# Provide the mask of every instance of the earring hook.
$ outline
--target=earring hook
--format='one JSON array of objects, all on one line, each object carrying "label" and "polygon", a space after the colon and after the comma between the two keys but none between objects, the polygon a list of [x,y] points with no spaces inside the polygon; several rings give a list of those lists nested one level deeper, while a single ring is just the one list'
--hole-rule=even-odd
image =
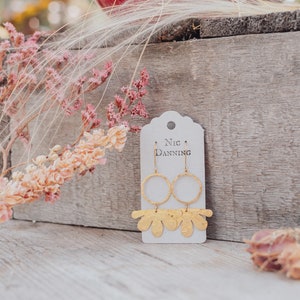
[{"label": "earring hook", "polygon": [[185,156],[185,173],[188,173],[187,162],[187,141],[185,141],[185,152],[184,150]]},{"label": "earring hook", "polygon": [[153,155],[154,159],[154,173],[156,174],[158,173],[157,162],[157,157],[156,159],[157,151],[157,141],[155,141],[154,146],[154,157]]}]

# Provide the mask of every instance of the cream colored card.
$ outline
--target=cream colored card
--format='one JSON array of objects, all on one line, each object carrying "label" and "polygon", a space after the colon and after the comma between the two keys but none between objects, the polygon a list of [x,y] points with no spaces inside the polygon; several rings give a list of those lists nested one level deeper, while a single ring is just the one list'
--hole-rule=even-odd
[{"label": "cream colored card", "polygon": [[[205,172],[204,149],[204,132],[203,128],[189,117],[181,115],[174,111],[169,111],[164,113],[158,118],[154,118],[151,123],[143,127],[141,134],[141,183],[150,175],[155,173],[155,167],[158,173],[166,177],[171,184],[178,175],[185,173],[185,167],[192,176],[182,176],[172,187],[176,196],[170,195],[168,201],[158,207],[158,210],[174,210],[186,208],[186,206],[175,199],[177,198],[187,202],[197,197],[197,201],[187,208],[191,210],[196,208],[205,209]],[[164,226],[162,236],[157,237],[152,234],[151,229],[142,232],[142,238],[144,243],[203,243],[206,239],[206,230],[199,230],[193,226],[193,234],[189,237],[182,236],[181,227],[174,231],[169,230]],[[150,203],[145,198],[154,202],[160,201],[168,196],[170,188],[166,180],[159,176],[153,176],[142,185],[141,206],[141,210],[148,210],[155,209],[154,205]],[[199,198],[196,194],[201,193]]]}]

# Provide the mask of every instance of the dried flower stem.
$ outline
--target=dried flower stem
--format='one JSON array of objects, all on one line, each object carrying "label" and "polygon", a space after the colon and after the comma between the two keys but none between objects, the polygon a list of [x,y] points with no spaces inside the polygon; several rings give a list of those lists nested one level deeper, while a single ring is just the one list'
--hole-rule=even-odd
[{"label": "dried flower stem", "polygon": [[[0,149],[2,156],[2,170],[0,174],[0,178],[6,175],[7,171],[9,154],[16,140],[19,139],[26,145],[30,142],[29,124],[38,117],[47,112],[56,106],[60,106],[68,117],[81,110],[83,102],[84,95],[94,90],[104,83],[112,71],[112,64],[108,63],[102,71],[94,68],[91,75],[82,76],[69,83],[67,90],[63,83],[65,80],[63,71],[70,65],[74,64],[81,60],[88,60],[90,57],[77,57],[66,51],[61,55],[54,55],[47,51],[40,51],[40,47],[38,41],[42,34],[38,32],[26,40],[23,34],[16,31],[13,25],[9,23],[3,24],[9,33],[10,39],[0,43],[0,104],[3,104],[3,113],[10,117],[11,125],[11,134],[3,142]],[[43,102],[38,110],[27,113],[26,107],[33,94],[38,88],[43,89],[50,98]],[[84,125],[77,141],[82,137],[84,131],[96,128],[100,125],[100,121],[96,120],[89,129]],[[38,54],[42,63],[38,63]]]},{"label": "dried flower stem", "polygon": [[[139,127],[130,124],[129,119],[123,119],[127,116],[134,117],[146,117],[149,116],[141,99],[147,94],[146,89],[149,79],[149,75],[145,69],[141,71],[140,78],[133,83],[133,87],[123,87],[122,90],[126,97],[115,96],[114,101],[107,107],[107,124],[109,128],[107,132],[102,129],[97,129],[102,122],[97,116],[95,107],[91,104],[87,104],[81,115],[82,127],[77,139],[73,145],[63,148],[57,145],[53,147],[48,155],[40,155],[33,160],[33,164],[27,165],[26,172],[14,171],[10,180],[4,176],[15,167],[7,168],[8,154],[12,146],[29,123],[45,112],[58,105],[63,108],[67,115],[71,115],[80,109],[82,105],[80,98],[83,92],[87,93],[93,90],[103,83],[111,73],[112,65],[108,64],[103,72],[93,69],[93,77],[89,79],[83,78],[71,85],[70,94],[64,99],[57,91],[61,79],[57,71],[53,68],[47,69],[52,80],[46,82],[46,88],[49,92],[53,101],[49,103],[44,102],[39,110],[25,117],[16,124],[6,147],[0,147],[4,161],[2,173],[0,177],[0,222],[6,221],[12,217],[12,208],[17,205],[35,201],[45,194],[45,201],[54,202],[59,198],[61,186],[77,174],[84,175],[88,172],[92,172],[96,165],[105,163],[105,149],[114,149],[121,151],[125,144],[128,131],[138,131]],[[27,102],[28,94],[23,97]],[[86,81],[88,86],[83,87]],[[76,101],[71,101],[73,96]],[[23,105],[18,109],[23,110]]]},{"label": "dried flower stem", "polygon": [[28,165],[25,173],[17,171],[12,174],[12,179],[0,178],[0,223],[8,220],[12,215],[12,208],[16,205],[32,202],[38,200],[44,193],[46,201],[53,202],[59,198],[60,194],[60,187],[67,181],[71,180],[76,173],[83,175],[88,171],[92,172],[96,165],[105,163],[105,149],[115,149],[121,152],[126,142],[128,129],[124,126],[116,126],[108,130],[106,134],[102,129],[95,130],[91,133],[85,132],[83,137],[76,146],[72,149],[67,148],[63,149],[57,145],[51,149],[48,155],[42,155],[36,158],[33,162],[34,164]]}]

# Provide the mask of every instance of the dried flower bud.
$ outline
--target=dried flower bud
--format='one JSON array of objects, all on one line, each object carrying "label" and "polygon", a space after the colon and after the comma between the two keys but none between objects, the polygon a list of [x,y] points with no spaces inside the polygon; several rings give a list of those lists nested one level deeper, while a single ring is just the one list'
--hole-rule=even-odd
[{"label": "dried flower bud", "polygon": [[16,171],[12,173],[12,178],[13,180],[18,181],[22,180],[24,176],[24,173],[23,173],[19,171]]},{"label": "dried flower bud", "polygon": [[48,156],[48,161],[51,162],[55,161],[58,157],[59,157],[57,153],[50,153]]},{"label": "dried flower bud", "polygon": [[0,205],[0,223],[3,222],[7,221],[7,220],[11,219],[12,215],[12,210],[10,206],[6,205]]},{"label": "dried flower bud", "polygon": [[262,230],[254,234],[251,240],[245,242],[250,246],[247,250],[250,254],[254,264],[262,270],[269,271],[280,271],[285,273],[288,278],[300,279],[300,229],[294,229],[268,230]]},{"label": "dried flower bud", "polygon": [[40,166],[46,162],[47,162],[48,159],[47,158],[45,155],[39,155],[41,156],[37,156],[35,160],[33,160],[34,164],[38,165],[39,166]]},{"label": "dried flower bud", "polygon": [[37,168],[38,167],[32,164],[30,164],[25,168],[27,169],[25,169],[27,173],[31,173],[35,171]]},{"label": "dried flower bud", "polygon": [[300,279],[300,244],[294,244],[289,246],[284,249],[281,253],[278,258],[278,263],[283,266],[282,267],[282,271],[287,274],[285,275],[288,277],[294,279]]},{"label": "dried flower bud", "polygon": [[61,151],[62,147],[59,145],[55,145],[54,147],[50,149],[50,152],[55,152],[56,153],[60,151]]}]

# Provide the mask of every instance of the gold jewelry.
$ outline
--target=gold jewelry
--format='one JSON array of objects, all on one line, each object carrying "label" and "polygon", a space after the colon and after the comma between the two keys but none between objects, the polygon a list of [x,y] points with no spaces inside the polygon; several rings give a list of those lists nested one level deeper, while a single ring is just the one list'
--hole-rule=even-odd
[{"label": "gold jewelry", "polygon": [[[184,172],[176,176],[172,183],[172,192],[173,196],[177,201],[186,206],[185,208],[178,210],[179,212],[178,226],[181,226],[181,231],[182,235],[186,237],[190,237],[193,233],[193,229],[194,225],[198,230],[205,230],[208,224],[204,217],[211,217],[213,213],[212,210],[195,208],[191,209],[190,210],[189,205],[194,203],[198,201],[202,193],[202,184],[200,179],[195,175],[189,172],[187,166],[187,141],[185,141],[185,165]],[[181,199],[176,195],[175,190],[175,186],[178,181],[183,177],[188,177],[193,179],[199,185],[199,190],[197,194],[194,198],[189,201],[185,201]]]},{"label": "gold jewelry", "polygon": [[[141,185],[141,193],[144,199],[149,203],[155,206],[156,210],[157,210],[159,206],[167,202],[169,199],[172,193],[172,189],[171,184],[167,177],[159,173],[157,167],[156,153],[157,147],[157,142],[155,142],[154,147],[154,173],[147,176],[143,181]],[[148,181],[152,178],[154,178],[155,177],[159,177],[161,178],[167,183],[168,187],[168,193],[164,199],[159,202],[157,201],[153,201],[150,199],[148,197],[145,192],[145,186]]]},{"label": "gold jewelry", "polygon": [[[169,199],[172,193],[172,187],[170,182],[167,177],[159,173],[157,167],[156,153],[157,147],[157,142],[155,142],[154,147],[154,151],[153,155],[154,159],[154,173],[149,175],[142,181],[141,188],[141,193],[143,198],[149,203],[153,205],[156,209],[148,210],[141,210],[132,212],[132,218],[136,219],[141,218],[137,226],[140,231],[147,231],[151,227],[152,234],[156,237],[160,237],[163,232],[164,226],[169,230],[176,230],[178,227],[176,219],[179,217],[177,212],[173,214],[169,214],[169,210],[158,209],[160,205],[166,203]],[[166,196],[160,201],[154,201],[147,196],[145,192],[145,186],[150,179],[156,177],[160,177],[165,181],[168,186],[168,192]]]},{"label": "gold jewelry", "polygon": [[[149,175],[142,181],[141,188],[141,192],[142,196],[148,203],[152,204],[155,208],[150,210],[140,210],[132,212],[132,219],[142,218],[139,221],[137,226],[140,231],[148,231],[151,226],[152,236],[159,237],[163,234],[164,226],[169,230],[173,231],[177,229],[181,226],[181,232],[184,237],[189,237],[193,234],[194,226],[199,230],[205,230],[208,224],[204,217],[211,217],[213,213],[210,209],[189,208],[189,205],[198,201],[202,193],[202,184],[200,179],[195,175],[189,172],[187,166],[187,141],[185,141],[185,165],[184,172],[176,176],[171,185],[167,177],[159,173],[157,167],[156,155],[157,143],[156,141],[154,145],[154,173]],[[195,197],[189,201],[184,201],[177,196],[174,188],[176,184],[182,177],[189,177],[196,181],[199,187],[199,191]],[[147,196],[145,192],[145,186],[150,179],[155,177],[160,177],[165,181],[168,186],[168,193],[161,201],[154,201]],[[185,208],[177,209],[159,209],[159,206],[167,202],[171,195],[179,202],[185,205]]]},{"label": "gold jewelry", "polygon": [[133,219],[141,218],[137,224],[137,228],[141,231],[148,231],[151,226],[151,231],[154,237],[158,237],[162,236],[164,228],[165,226],[168,230],[172,231],[176,230],[178,227],[177,219],[179,219],[181,212],[177,211],[173,211],[169,210],[159,209],[153,209],[151,210],[143,210],[133,211],[131,215]]}]

